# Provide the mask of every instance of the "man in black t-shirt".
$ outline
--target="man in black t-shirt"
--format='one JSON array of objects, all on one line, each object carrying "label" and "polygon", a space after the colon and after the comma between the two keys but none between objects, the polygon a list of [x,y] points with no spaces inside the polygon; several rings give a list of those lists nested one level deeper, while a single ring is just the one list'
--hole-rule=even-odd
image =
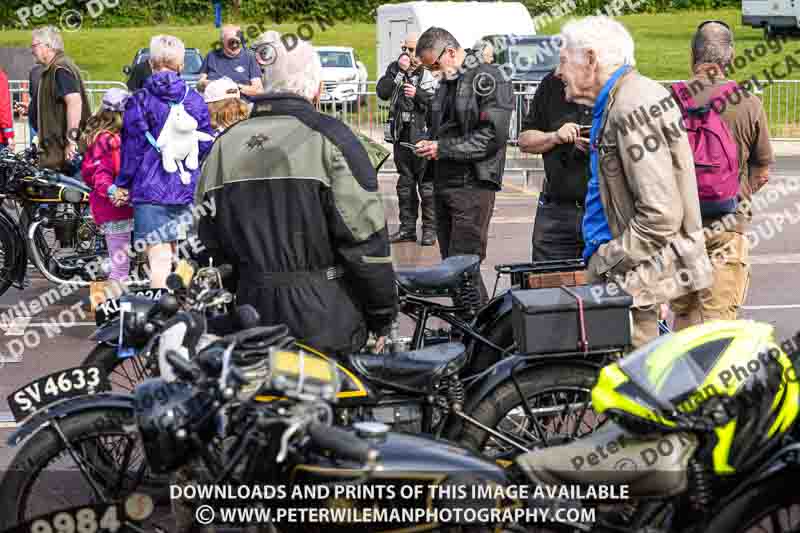
[{"label": "man in black t-shirt", "polygon": [[532,261],[544,261],[580,258],[583,250],[582,223],[589,173],[588,143],[589,139],[588,129],[592,121],[592,107],[566,102],[563,83],[554,70],[544,78],[536,91],[530,110],[523,119],[519,143],[520,150],[527,153],[542,154],[545,168],[545,180],[536,213],[532,238]]}]

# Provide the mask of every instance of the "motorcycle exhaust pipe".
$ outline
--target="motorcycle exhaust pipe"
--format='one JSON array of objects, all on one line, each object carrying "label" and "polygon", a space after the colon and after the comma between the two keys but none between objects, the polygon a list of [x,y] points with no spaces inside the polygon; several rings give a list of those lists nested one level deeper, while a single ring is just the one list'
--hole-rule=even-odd
[{"label": "motorcycle exhaust pipe", "polygon": [[[28,230],[28,241],[33,263],[36,267],[44,276],[47,280],[57,284],[63,284],[84,287],[89,287],[92,282],[72,279],[68,280],[60,277],[49,271],[42,259],[39,250],[35,243],[35,234],[40,225],[48,220],[44,218],[32,223]],[[139,288],[149,288],[150,280],[148,279],[138,280],[130,280],[122,282],[122,285]],[[65,268],[57,259],[53,258],[59,269]]]},{"label": "motorcycle exhaust pipe", "polygon": [[[79,280],[68,280],[61,278],[50,272],[48,268],[45,266],[35,242],[35,233],[41,224],[47,220],[46,218],[37,221],[30,225],[27,237],[30,245],[29,247],[33,263],[44,276],[47,280],[57,284],[66,284],[75,286],[86,287],[90,287],[90,282]],[[63,267],[54,257],[54,260],[59,267]]]}]

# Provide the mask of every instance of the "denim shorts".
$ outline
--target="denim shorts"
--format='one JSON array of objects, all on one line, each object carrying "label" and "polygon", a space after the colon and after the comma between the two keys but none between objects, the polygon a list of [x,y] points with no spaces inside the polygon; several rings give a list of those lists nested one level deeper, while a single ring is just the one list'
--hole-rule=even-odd
[{"label": "denim shorts", "polygon": [[135,204],[134,209],[134,240],[143,241],[150,245],[178,241],[186,238],[193,222],[193,217],[190,205],[169,205],[147,204]]}]

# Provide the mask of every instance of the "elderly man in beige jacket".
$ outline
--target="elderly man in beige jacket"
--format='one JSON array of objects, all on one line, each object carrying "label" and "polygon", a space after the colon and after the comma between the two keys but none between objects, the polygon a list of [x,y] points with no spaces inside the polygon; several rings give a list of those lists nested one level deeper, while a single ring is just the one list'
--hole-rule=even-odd
[{"label": "elderly man in beige jacket", "polygon": [[633,40],[623,25],[608,17],[596,16],[569,22],[561,29],[562,44],[558,74],[565,82],[567,100],[594,107],[590,143],[591,172],[583,223],[585,254],[590,281],[605,284],[608,293],[613,294],[621,288],[633,295],[633,345],[639,347],[658,335],[657,323],[659,306],[675,298],[710,286],[712,278],[711,264],[706,254],[692,152],[682,125],[680,111],[667,90],[658,83],[639,74],[635,69]]}]

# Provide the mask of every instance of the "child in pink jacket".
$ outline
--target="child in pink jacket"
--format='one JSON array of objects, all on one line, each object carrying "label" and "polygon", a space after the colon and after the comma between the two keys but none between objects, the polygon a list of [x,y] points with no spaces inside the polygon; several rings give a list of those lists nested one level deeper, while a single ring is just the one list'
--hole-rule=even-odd
[{"label": "child in pink jacket", "polygon": [[120,170],[120,132],[122,128],[122,118],[128,93],[121,89],[113,88],[105,93],[100,109],[89,119],[82,142],[85,153],[81,171],[84,180],[92,189],[90,196],[90,207],[92,216],[104,234],[112,264],[110,280],[123,281],[128,277],[130,264],[127,248],[130,244],[133,227],[133,208],[129,205],[116,206],[111,202],[116,188],[114,181]]}]

